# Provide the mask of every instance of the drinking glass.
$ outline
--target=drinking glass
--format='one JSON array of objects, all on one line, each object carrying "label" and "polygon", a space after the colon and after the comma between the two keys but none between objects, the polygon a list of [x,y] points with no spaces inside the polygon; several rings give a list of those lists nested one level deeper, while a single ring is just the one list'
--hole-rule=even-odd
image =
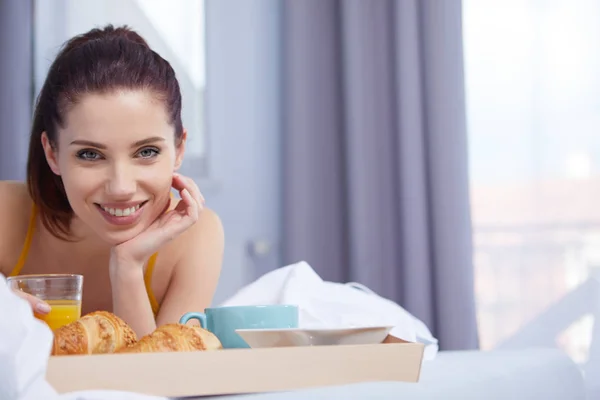
[{"label": "drinking glass", "polygon": [[34,296],[48,303],[52,309],[47,315],[40,315],[34,312],[35,317],[47,323],[50,329],[54,330],[62,326],[73,322],[81,317],[81,310],[83,279],[83,275],[69,274],[46,274],[42,275],[23,275],[6,278],[10,287],[15,290],[19,290]]}]

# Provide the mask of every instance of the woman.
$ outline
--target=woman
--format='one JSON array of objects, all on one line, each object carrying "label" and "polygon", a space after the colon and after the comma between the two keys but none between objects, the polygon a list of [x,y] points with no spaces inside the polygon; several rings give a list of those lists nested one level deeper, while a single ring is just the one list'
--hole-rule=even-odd
[{"label": "woman", "polygon": [[[171,65],[148,47],[144,39],[126,27],[116,29],[109,25],[103,29],[94,29],[67,42],[50,68],[36,104],[30,140],[27,170],[27,185],[14,182],[0,182],[0,272],[7,276],[21,274],[70,273],[84,274],[82,314],[97,310],[112,311],[130,325],[140,338],[162,324],[178,321],[185,312],[202,310],[210,305],[220,273],[224,242],[222,226],[214,212],[203,207],[204,199],[192,180],[176,173],[183,160],[187,133],[181,122],[181,93]],[[35,311],[43,314],[49,312],[49,306],[38,299],[28,298]],[[180,194],[181,200],[170,194],[173,187]]]}]

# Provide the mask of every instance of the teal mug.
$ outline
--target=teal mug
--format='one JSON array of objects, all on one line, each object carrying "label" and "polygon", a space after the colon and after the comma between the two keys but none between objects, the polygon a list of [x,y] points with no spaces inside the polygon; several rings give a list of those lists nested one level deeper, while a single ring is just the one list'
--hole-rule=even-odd
[{"label": "teal mug", "polygon": [[249,348],[248,344],[234,331],[237,329],[268,329],[297,328],[299,319],[298,307],[294,305],[260,305],[258,306],[233,306],[210,308],[205,309],[205,313],[197,312],[188,312],[181,317],[179,323],[186,324],[189,320],[194,319],[198,320],[203,328],[208,330],[215,334],[220,341],[224,348]]}]

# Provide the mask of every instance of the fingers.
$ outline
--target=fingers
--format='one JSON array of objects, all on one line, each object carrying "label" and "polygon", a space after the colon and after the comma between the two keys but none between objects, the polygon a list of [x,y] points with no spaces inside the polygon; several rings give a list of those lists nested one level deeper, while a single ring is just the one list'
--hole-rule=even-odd
[{"label": "fingers", "polygon": [[198,219],[200,210],[202,206],[198,202],[190,193],[187,188],[181,191],[182,199],[188,208],[190,217],[195,221]]},{"label": "fingers", "polygon": [[18,296],[26,300],[30,305],[33,311],[39,314],[46,315],[52,310],[49,304],[38,298],[27,293],[23,292],[19,290],[14,290],[14,293]]},{"label": "fingers", "polygon": [[173,183],[174,183],[173,187],[181,192],[184,189],[188,189],[191,195],[198,203],[202,207],[204,206],[205,200],[198,187],[194,181],[191,178],[185,177],[179,174],[175,173],[173,177]]},{"label": "fingers", "polygon": [[[183,176],[179,174],[174,174],[173,181],[173,186],[179,191],[185,207],[187,214],[192,218],[194,222],[198,219],[200,213],[204,207],[205,201],[198,187],[192,179]],[[183,208],[178,206],[179,211],[183,211]]]},{"label": "fingers", "polygon": [[192,196],[187,188],[183,188],[180,192],[182,198],[176,208],[163,216],[161,220],[160,236],[167,242],[172,240],[182,233],[197,221],[199,217],[200,206],[196,200]]}]

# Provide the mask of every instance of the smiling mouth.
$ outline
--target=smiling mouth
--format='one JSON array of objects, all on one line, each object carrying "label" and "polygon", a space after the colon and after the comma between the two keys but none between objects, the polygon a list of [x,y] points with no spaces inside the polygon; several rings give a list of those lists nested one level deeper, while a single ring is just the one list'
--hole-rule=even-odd
[{"label": "smiling mouth", "polygon": [[98,203],[95,203],[96,206],[112,216],[119,217],[126,217],[132,215],[147,203],[147,201],[144,201],[132,207],[121,208],[111,207],[104,206]]}]

